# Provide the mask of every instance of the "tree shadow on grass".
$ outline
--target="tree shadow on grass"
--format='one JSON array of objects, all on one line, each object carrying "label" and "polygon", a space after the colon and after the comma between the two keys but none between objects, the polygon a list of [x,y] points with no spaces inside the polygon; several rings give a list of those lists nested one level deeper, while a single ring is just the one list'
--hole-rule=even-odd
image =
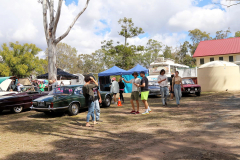
[{"label": "tree shadow on grass", "polygon": [[[150,134],[141,132],[133,131],[122,132],[114,133],[108,131],[104,131],[92,130],[92,131],[100,134],[105,134],[105,137],[98,136],[84,135],[78,138],[71,138],[67,137],[60,140],[53,141],[49,143],[54,147],[54,150],[46,151],[44,153],[40,152],[20,152],[8,155],[5,160],[26,159],[44,160],[47,159],[69,160],[82,159],[144,159],[164,159],[168,160],[177,159],[191,159],[200,160],[204,159],[229,160],[234,160],[240,158],[240,156],[232,153],[226,147],[222,146],[212,147],[217,145],[216,144],[202,140],[200,146],[197,142],[201,140],[196,137],[189,137],[189,134],[185,132],[174,132],[167,130],[160,129],[155,132]],[[221,151],[217,151],[220,147]],[[189,138],[196,138],[193,140]],[[220,132],[215,134],[221,134]],[[199,134],[204,134],[200,132]]]}]

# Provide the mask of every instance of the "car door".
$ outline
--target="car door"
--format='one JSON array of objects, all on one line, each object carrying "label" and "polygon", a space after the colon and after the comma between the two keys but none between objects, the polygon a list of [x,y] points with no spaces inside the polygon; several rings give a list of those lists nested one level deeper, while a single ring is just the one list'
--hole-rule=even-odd
[{"label": "car door", "polygon": [[73,95],[74,101],[80,102],[81,106],[82,107],[86,107],[85,104],[85,97],[83,95],[82,86],[79,86],[75,88]]}]

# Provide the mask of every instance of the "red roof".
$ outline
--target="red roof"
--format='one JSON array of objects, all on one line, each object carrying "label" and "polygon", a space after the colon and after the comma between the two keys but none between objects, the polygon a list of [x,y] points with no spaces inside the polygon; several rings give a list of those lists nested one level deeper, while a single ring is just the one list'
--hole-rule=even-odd
[{"label": "red roof", "polygon": [[193,56],[194,57],[200,57],[211,56],[222,55],[233,54],[240,53],[240,37],[236,38],[232,38],[216,40],[201,41],[198,46]]}]

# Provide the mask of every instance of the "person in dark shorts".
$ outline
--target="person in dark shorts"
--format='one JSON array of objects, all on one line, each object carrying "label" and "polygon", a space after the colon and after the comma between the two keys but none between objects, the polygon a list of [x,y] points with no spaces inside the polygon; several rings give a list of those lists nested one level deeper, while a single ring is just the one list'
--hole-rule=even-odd
[{"label": "person in dark shorts", "polygon": [[124,97],[123,96],[125,85],[122,80],[122,76],[119,80],[118,85],[119,83],[119,90],[120,98],[122,101],[123,104],[124,102]]},{"label": "person in dark shorts", "polygon": [[151,111],[150,106],[149,108],[148,101],[147,103],[149,93],[148,86],[148,80],[145,75],[145,73],[146,72],[142,71],[140,73],[141,78],[142,76],[141,84],[137,86],[140,87],[141,87],[141,99],[144,104],[145,108],[145,112],[141,114],[145,115],[149,114]]},{"label": "person in dark shorts", "polygon": [[[138,77],[138,73],[136,72],[135,71],[132,75],[134,76],[134,79],[129,80],[131,81],[125,81],[127,80],[123,79],[125,83],[132,83],[132,90],[131,97],[132,111],[129,113],[135,114],[139,114],[139,90],[138,85],[139,85],[141,81]],[[137,104],[137,110],[136,112],[135,107],[133,101],[135,100]]]}]

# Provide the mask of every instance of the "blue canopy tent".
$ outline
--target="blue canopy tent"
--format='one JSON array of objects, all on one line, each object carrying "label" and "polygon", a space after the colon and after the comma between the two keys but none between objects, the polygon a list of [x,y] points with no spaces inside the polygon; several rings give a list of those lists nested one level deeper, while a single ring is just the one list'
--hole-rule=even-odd
[{"label": "blue canopy tent", "polygon": [[99,77],[104,76],[119,75],[127,74],[126,73],[126,71],[116,66],[113,66],[113,67],[109,69],[98,74]]},{"label": "blue canopy tent", "polygon": [[[136,72],[139,74],[138,78],[142,79],[140,76],[140,72],[143,71],[144,71],[146,76],[148,76],[148,69],[144,67],[139,64],[138,63],[135,67],[125,72],[125,75],[124,73],[123,78],[127,81],[128,81],[134,78],[132,75],[135,71]],[[131,83],[127,83],[127,85],[125,82],[125,87],[124,92],[127,93],[131,93],[132,91],[132,85]]]},{"label": "blue canopy tent", "polygon": [[126,71],[116,66],[115,66],[111,68],[98,74],[100,85],[100,89],[103,91],[109,91],[110,89],[110,87],[109,87],[111,83],[110,78],[111,75],[122,75],[126,74]]}]

